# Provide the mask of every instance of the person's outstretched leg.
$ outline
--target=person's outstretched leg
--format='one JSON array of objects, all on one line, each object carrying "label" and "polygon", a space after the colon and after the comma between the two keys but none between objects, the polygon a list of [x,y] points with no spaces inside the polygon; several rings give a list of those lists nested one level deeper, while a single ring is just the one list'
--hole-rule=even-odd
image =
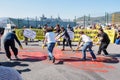
[{"label": "person's outstretched leg", "polygon": [[94,60],[96,59],[96,57],[92,49],[92,43],[89,43],[88,49],[89,49],[91,55]]},{"label": "person's outstretched leg", "polygon": [[18,53],[18,50],[15,46],[15,42],[13,41],[12,40],[10,45],[12,50],[14,54],[16,59],[18,59],[18,55],[17,57]]},{"label": "person's outstretched leg", "polygon": [[11,54],[9,49],[10,41],[6,41],[4,44],[4,46],[7,58],[11,60]]}]

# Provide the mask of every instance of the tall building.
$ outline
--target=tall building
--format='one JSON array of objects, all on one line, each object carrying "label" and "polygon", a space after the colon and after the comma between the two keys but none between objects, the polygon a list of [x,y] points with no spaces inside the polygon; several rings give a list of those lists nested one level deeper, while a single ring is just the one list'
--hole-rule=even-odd
[{"label": "tall building", "polygon": [[112,16],[112,24],[116,24],[120,25],[120,12],[116,12],[118,13],[113,13]]}]

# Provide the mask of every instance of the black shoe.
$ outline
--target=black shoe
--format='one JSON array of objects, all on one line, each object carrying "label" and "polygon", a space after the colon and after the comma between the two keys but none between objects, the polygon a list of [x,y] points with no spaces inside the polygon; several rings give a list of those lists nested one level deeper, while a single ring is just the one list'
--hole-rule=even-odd
[{"label": "black shoe", "polygon": [[15,56],[16,60],[20,60],[21,59],[17,57],[19,56]]},{"label": "black shoe", "polygon": [[61,51],[64,51],[64,49],[61,49]]},{"label": "black shoe", "polygon": [[1,62],[0,65],[2,65]]},{"label": "black shoe", "polygon": [[63,64],[65,62],[62,61],[57,62],[59,63],[55,63],[55,65]]},{"label": "black shoe", "polygon": [[55,63],[55,57],[53,57],[53,63]]},{"label": "black shoe", "polygon": [[80,59],[80,61],[86,61],[86,59]]},{"label": "black shoe", "polygon": [[53,60],[53,59],[49,57],[49,61]]},{"label": "black shoe", "polygon": [[8,57],[7,61],[12,62],[13,62],[13,59],[9,58]]}]

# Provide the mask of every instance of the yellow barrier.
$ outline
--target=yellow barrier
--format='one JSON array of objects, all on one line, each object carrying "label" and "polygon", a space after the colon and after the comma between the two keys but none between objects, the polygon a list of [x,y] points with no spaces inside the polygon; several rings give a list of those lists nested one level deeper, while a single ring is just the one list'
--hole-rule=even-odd
[{"label": "yellow barrier", "polygon": [[[86,29],[82,30],[82,31],[86,32],[84,33],[86,34],[92,38],[93,42],[97,42],[98,40],[98,38],[94,38],[97,36],[98,32],[98,30],[95,30]],[[115,30],[104,30],[104,33],[105,31],[108,35],[110,39],[111,43],[114,43],[115,37]],[[75,36],[73,41],[79,41],[79,37],[80,37],[79,33],[81,30],[79,29],[73,31],[75,31]]]},{"label": "yellow barrier", "polygon": [[[97,42],[98,40],[99,39],[94,37],[97,36],[97,32],[98,34],[97,30],[84,29],[84,30],[81,31],[84,31],[85,33],[86,34],[92,38],[93,42]],[[43,40],[44,38],[44,33],[42,29],[31,29],[36,32],[36,38],[35,39],[39,40]],[[115,30],[104,30],[108,35],[111,41],[111,43],[114,43],[115,35]],[[16,29],[15,32],[16,30],[16,34],[19,40],[24,40],[23,33],[22,34],[23,30],[24,29]],[[80,37],[79,33],[81,30],[79,29],[73,31],[76,33],[74,35],[74,40],[72,41],[78,42]],[[62,40],[62,39],[61,38],[61,40]]]}]

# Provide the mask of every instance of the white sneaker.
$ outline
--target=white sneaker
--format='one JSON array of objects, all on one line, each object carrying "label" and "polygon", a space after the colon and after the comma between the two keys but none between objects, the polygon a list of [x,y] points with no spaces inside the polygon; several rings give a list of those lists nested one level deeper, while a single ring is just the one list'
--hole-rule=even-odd
[{"label": "white sneaker", "polygon": [[6,60],[12,62],[12,60],[13,59],[9,58]]}]

